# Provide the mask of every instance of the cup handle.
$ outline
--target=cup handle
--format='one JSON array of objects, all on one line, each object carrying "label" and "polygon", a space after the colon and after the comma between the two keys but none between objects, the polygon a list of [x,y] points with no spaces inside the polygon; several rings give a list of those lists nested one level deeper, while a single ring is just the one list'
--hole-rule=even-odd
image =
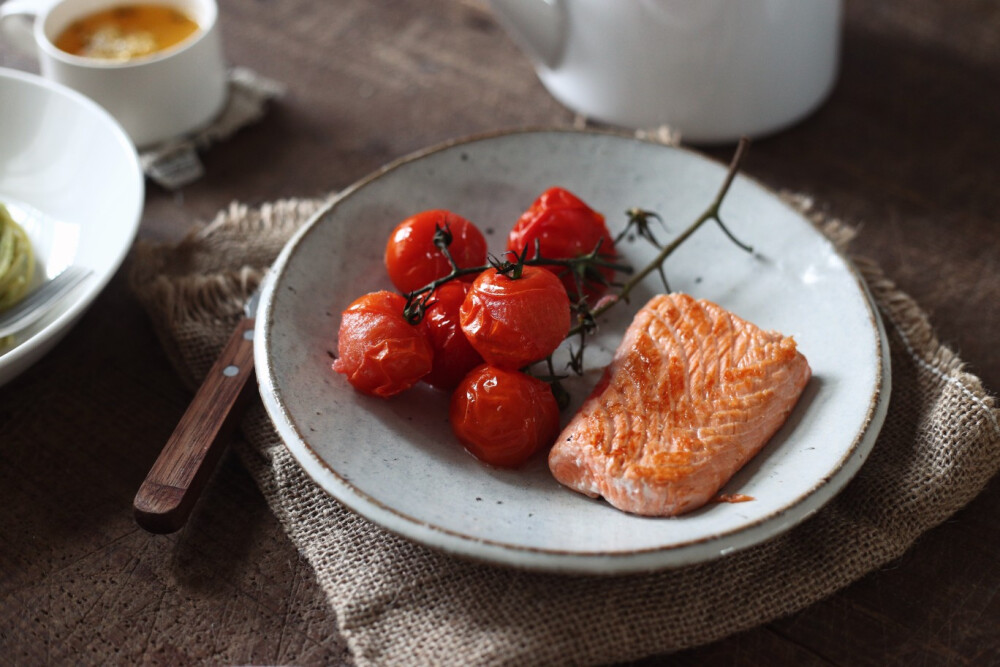
[{"label": "cup handle", "polygon": [[0,32],[5,40],[26,55],[37,55],[37,48],[33,34],[34,22],[43,9],[43,3],[26,0],[7,0],[0,5]]}]

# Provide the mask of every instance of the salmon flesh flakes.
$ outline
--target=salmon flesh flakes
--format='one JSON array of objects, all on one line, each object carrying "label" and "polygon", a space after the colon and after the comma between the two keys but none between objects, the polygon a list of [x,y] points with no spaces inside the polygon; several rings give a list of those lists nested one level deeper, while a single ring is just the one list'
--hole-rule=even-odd
[{"label": "salmon flesh flakes", "polygon": [[549,467],[556,479],[565,486],[592,497],[602,496],[617,509],[645,516],[674,516],[699,508],[713,498],[722,486],[768,442],[791,412],[812,375],[808,364],[791,337],[762,329],[705,300],[696,300],[684,293],[654,296],[636,315],[600,382],[559,436],[548,457]]}]

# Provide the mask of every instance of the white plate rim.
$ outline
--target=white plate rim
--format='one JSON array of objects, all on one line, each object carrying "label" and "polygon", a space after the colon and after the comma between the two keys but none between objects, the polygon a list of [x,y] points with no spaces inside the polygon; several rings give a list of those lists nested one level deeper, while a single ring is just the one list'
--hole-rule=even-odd
[{"label": "white plate rim", "polygon": [[94,272],[73,293],[73,299],[58,306],[56,316],[42,328],[20,342],[13,348],[0,354],[0,377],[4,376],[4,368],[11,367],[18,369],[8,377],[0,380],[0,385],[12,380],[31,365],[60,340],[108,284],[123,262],[136,237],[141,222],[145,195],[145,180],[139,156],[133,144],[119,124],[100,105],[77,91],[39,76],[8,68],[0,68],[0,77],[8,78],[49,89],[73,100],[101,119],[116,136],[116,142],[128,154],[138,181],[138,189],[135,208],[129,215],[130,224],[127,233],[117,238],[119,245],[106,272]]},{"label": "white plate rim", "polygon": [[[879,344],[876,386],[864,420],[839,465],[790,505],[735,530],[668,546],[624,551],[569,551],[517,545],[470,536],[422,521],[375,499],[351,484],[313,450],[274,386],[274,367],[268,354],[274,297],[282,270],[318,222],[354,193],[399,167],[435,153],[472,143],[518,134],[549,133],[605,135],[652,145],[666,145],[615,130],[530,127],[485,132],[445,141],[414,152],[390,162],[344,189],[310,217],[285,245],[270,270],[262,292],[255,333],[255,363],[262,402],[286,448],[314,483],[343,506],[394,534],[457,557],[485,563],[551,573],[613,575],[655,571],[699,563],[738,551],[780,534],[814,514],[831,499],[856,475],[873,447],[886,415],[891,391],[891,373],[888,343],[884,325],[868,288],[858,268],[817,229],[816,233],[823,237],[848,268],[862,294]],[[737,176],[754,184],[815,229],[815,225],[768,188],[742,172]],[[721,166],[718,161],[686,147],[668,146]]]}]

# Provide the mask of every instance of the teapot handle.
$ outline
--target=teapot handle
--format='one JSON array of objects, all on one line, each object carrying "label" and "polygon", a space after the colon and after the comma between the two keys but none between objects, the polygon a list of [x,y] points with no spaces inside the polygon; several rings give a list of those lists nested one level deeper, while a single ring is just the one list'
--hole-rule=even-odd
[{"label": "teapot handle", "polygon": [[4,39],[25,55],[37,55],[37,46],[33,34],[35,22],[44,9],[44,3],[30,0],[8,0],[0,5],[0,31]]}]

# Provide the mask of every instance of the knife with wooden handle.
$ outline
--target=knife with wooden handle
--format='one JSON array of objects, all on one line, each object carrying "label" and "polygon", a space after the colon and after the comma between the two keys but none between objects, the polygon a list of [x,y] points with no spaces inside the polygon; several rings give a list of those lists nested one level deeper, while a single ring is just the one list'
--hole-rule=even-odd
[{"label": "knife with wooden handle", "polygon": [[253,361],[254,316],[259,300],[259,289],[245,305],[245,313],[137,492],[133,503],[135,519],[141,527],[152,533],[170,533],[179,530],[186,522],[201,492],[224,451],[226,442],[242,415],[246,405],[257,390]]}]

